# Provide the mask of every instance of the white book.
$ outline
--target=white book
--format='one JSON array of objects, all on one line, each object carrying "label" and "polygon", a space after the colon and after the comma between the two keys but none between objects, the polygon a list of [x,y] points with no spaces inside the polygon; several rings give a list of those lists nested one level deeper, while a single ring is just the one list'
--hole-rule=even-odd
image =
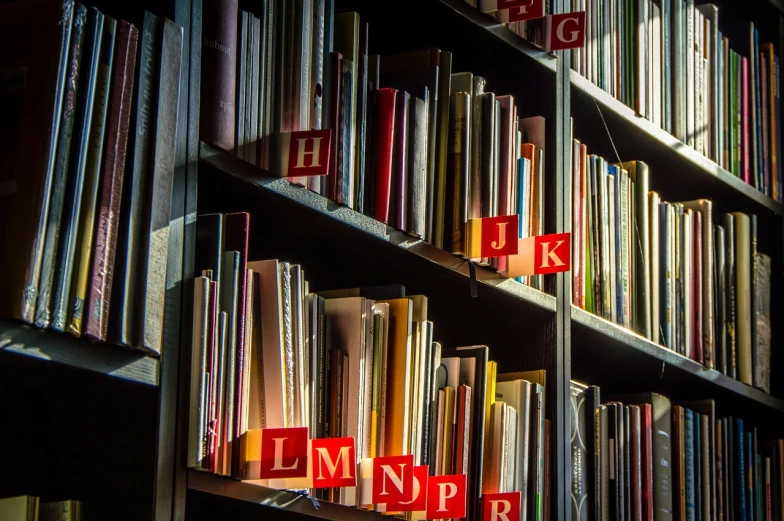
[{"label": "white book", "polygon": [[517,430],[517,436],[515,445],[515,477],[511,491],[521,491],[521,520],[526,521],[528,509],[527,503],[529,480],[529,456],[531,449],[531,416],[532,384],[524,380],[516,380],[508,382],[497,382],[496,387],[496,395],[498,400],[502,401],[516,410]]},{"label": "white book", "polygon": [[607,179],[608,209],[609,225],[608,244],[610,275],[610,295],[611,299],[610,306],[610,318],[612,322],[618,323],[619,319],[619,315],[617,305],[617,278],[619,275],[618,271],[621,267],[616,265],[616,234],[621,231],[616,230],[615,205],[617,176],[608,174]]},{"label": "white book", "polygon": [[517,416],[517,410],[509,405],[507,408],[505,447],[504,453],[505,459],[504,488],[505,493],[514,491],[514,485],[517,460],[515,450],[517,443],[517,437],[518,433],[517,428],[518,423]]},{"label": "white book", "polygon": [[189,431],[188,466],[196,468],[202,467],[204,457],[206,453],[206,413],[208,394],[206,388],[207,371],[205,365],[210,344],[209,337],[209,325],[208,320],[210,308],[210,278],[201,276],[194,279],[194,295],[192,337]]},{"label": "white book", "polygon": [[298,427],[307,426],[306,417],[308,409],[307,388],[307,377],[308,367],[305,346],[304,311],[304,278],[300,265],[292,264],[289,269],[291,284],[291,321],[293,361],[294,365],[293,369],[294,381],[293,390],[294,394],[293,399],[294,408],[293,415],[293,426]]}]

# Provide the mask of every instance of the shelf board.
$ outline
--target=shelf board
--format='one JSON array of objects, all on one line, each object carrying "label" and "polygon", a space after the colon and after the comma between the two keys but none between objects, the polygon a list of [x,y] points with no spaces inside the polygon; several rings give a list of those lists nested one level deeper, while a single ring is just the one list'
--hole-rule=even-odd
[{"label": "shelf board", "polygon": [[[572,367],[576,378],[598,378],[603,381],[587,382],[610,387],[606,390],[615,392],[620,385],[623,391],[638,390],[652,390],[681,399],[685,398],[708,397],[715,399],[720,406],[726,404],[739,413],[751,408],[762,417],[771,413],[784,413],[784,401],[702,365],[682,355],[656,344],[629,330],[572,305]],[[633,378],[629,378],[628,368],[634,368]],[[678,385],[671,384],[677,379]]]},{"label": "shelf board", "polygon": [[93,345],[82,339],[75,338],[68,334],[38,329],[19,323],[7,320],[0,320],[0,352],[29,357],[61,365],[93,372],[146,385],[157,386],[159,382],[159,360],[148,356],[138,351],[125,350],[114,346],[104,345]]},{"label": "shelf board", "polygon": [[557,60],[555,56],[530,43],[511,31],[507,26],[498,22],[490,15],[482,13],[477,9],[471,6],[464,0],[435,0],[439,3],[452,10],[464,20],[491,34],[496,38],[512,48],[519,53],[543,67],[549,70],[554,74],[556,70]]},{"label": "shelf board", "polygon": [[[434,268],[442,268],[464,276],[467,282],[470,272],[467,261],[403,232],[393,229],[374,219],[344,206],[339,205],[301,186],[294,185],[283,179],[268,177],[266,172],[223,151],[202,142],[200,158],[214,168],[237,179],[286,198],[319,213],[326,219],[332,219],[350,227],[357,233],[383,241],[411,254],[430,261]],[[546,311],[555,312],[555,297],[502,276],[492,270],[476,265],[476,278],[479,283],[495,289],[519,301],[523,301]]]},{"label": "shelf board", "polygon": [[313,499],[307,496],[291,492],[278,490],[239,481],[228,477],[220,476],[193,469],[188,469],[188,490],[209,494],[232,500],[255,504],[269,508],[279,509],[288,513],[302,515],[317,519],[333,521],[378,521],[391,518],[377,513]]},{"label": "shelf board", "polygon": [[[693,182],[703,184],[704,194],[694,196],[714,199],[718,195],[726,199],[741,197],[741,201],[736,199],[728,204],[742,204],[748,210],[758,213],[766,213],[778,216],[784,215],[784,206],[754,188],[646,119],[640,116],[633,110],[576,72],[571,70],[572,98],[572,114],[577,118],[589,119],[593,131],[606,135],[598,110],[610,128],[610,134],[615,142],[623,142],[618,151],[621,160],[626,161],[637,159],[643,160],[652,166],[651,177],[652,189],[666,184],[685,185]],[[616,155],[604,155],[612,163],[617,161]],[[587,137],[575,131],[575,138],[580,139]],[[594,142],[588,141],[589,154]],[[575,126],[581,125],[581,121],[575,120]]]}]

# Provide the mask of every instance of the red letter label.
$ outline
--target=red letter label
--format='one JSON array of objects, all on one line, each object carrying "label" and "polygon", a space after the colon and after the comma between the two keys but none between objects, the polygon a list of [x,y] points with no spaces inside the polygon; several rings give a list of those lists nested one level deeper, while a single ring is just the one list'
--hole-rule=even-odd
[{"label": "red letter label", "polygon": [[462,518],[466,516],[466,474],[458,474],[460,475],[436,476],[431,476],[428,478],[427,519],[431,520],[453,518]]},{"label": "red letter label", "polygon": [[531,0],[528,4],[498,12],[497,19],[500,23],[509,23],[536,19],[545,17],[544,4],[544,0]]},{"label": "red letter label", "polygon": [[313,488],[345,487],[356,486],[357,482],[356,473],[355,438],[324,438],[311,440],[311,459],[313,467]]},{"label": "red letter label", "polygon": [[580,48],[584,46],[585,27],[585,11],[576,12],[557,15],[548,15],[545,26],[545,50],[550,51]]},{"label": "red letter label", "polygon": [[413,479],[414,475],[414,459],[413,455],[393,456],[373,458],[373,485],[372,489],[373,503],[400,503],[412,501],[414,497]]},{"label": "red letter label", "polygon": [[535,270],[536,274],[550,274],[560,272],[569,271],[571,258],[570,237],[570,233],[564,233],[560,234],[553,234],[535,237]]},{"label": "red letter label", "polygon": [[483,521],[519,521],[520,517],[521,498],[521,494],[518,490],[517,492],[490,494],[483,495]]},{"label": "red letter label", "polygon": [[298,428],[263,429],[261,437],[261,455],[260,478],[265,479],[307,477],[308,449],[308,427]]},{"label": "red letter label", "polygon": [[281,177],[323,176],[328,174],[330,154],[330,147],[331,129],[315,130],[284,133],[280,134],[277,141],[280,148],[278,152],[281,164],[276,174]]},{"label": "red letter label", "polygon": [[428,477],[429,467],[425,465],[414,467],[413,490],[413,497],[412,501],[396,503],[388,502],[386,503],[384,511],[393,512],[400,511],[425,512],[427,508],[427,497]]}]

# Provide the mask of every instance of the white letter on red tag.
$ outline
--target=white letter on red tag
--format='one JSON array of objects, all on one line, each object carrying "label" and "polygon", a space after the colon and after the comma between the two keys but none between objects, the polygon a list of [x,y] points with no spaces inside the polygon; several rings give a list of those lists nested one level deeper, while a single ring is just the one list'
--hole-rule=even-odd
[{"label": "white letter on red tag", "polygon": [[427,519],[431,520],[453,518],[462,518],[466,516],[466,474],[457,474],[459,475],[435,476],[429,476],[428,481],[427,514]]},{"label": "white letter on red tag", "polygon": [[414,459],[413,455],[393,456],[373,458],[373,480],[372,491],[373,503],[402,503],[412,501],[414,497],[413,483],[414,469]]},{"label": "white letter on red tag", "polygon": [[544,0],[531,0],[528,4],[500,11],[496,16],[497,21],[501,23],[511,23],[521,21],[531,20],[545,17]]},{"label": "white letter on red tag", "polygon": [[355,438],[324,438],[311,440],[311,459],[313,467],[313,488],[347,487],[356,486]]},{"label": "white letter on red tag", "polygon": [[549,15],[546,17],[545,30],[545,50],[552,51],[579,48],[584,47],[585,27],[585,11],[555,15]]},{"label": "white letter on red tag", "polygon": [[483,521],[518,521],[520,518],[521,494],[518,490],[517,492],[490,494],[483,495]]},{"label": "white letter on red tag", "polygon": [[308,430],[306,426],[301,428],[275,429],[263,429],[261,437],[261,454],[260,479],[270,479],[307,477],[308,449]]}]

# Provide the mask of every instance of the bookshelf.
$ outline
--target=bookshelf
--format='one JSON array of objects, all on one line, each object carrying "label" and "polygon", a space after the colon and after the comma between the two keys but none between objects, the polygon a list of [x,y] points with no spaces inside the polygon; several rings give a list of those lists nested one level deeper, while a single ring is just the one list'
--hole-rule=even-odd
[{"label": "bookshelf", "polygon": [[[111,400],[130,411],[128,420],[100,414],[88,425],[110,437],[124,430],[138,431],[141,442],[120,461],[142,481],[132,491],[147,498],[131,512],[153,520],[200,519],[213,510],[225,511],[229,520],[255,514],[332,521],[372,521],[381,519],[377,514],[323,502],[318,506],[300,495],[263,488],[186,468],[196,227],[199,216],[210,212],[251,211],[254,254],[260,258],[283,257],[303,265],[316,288],[343,287],[398,282],[431,298],[432,318],[439,326],[439,339],[449,344],[487,343],[493,360],[510,369],[544,368],[548,371],[547,416],[553,422],[551,520],[572,521],[570,511],[556,506],[568,504],[571,482],[570,379],[577,379],[617,392],[656,391],[676,399],[714,398],[722,414],[739,414],[780,436],[784,417],[784,388],[780,382],[784,355],[773,350],[773,394],[752,388],[571,305],[571,275],[547,276],[543,292],[506,279],[490,269],[477,266],[478,298],[470,297],[471,271],[465,260],[286,181],[269,177],[266,172],[199,140],[202,4],[207,0],[171,0],[162,12],[184,28],[183,53],[172,213],[173,230],[169,249],[164,353],[159,359],[108,346],[91,346],[83,340],[0,320],[0,367],[3,375],[18,371],[25,377],[52,381],[36,394],[36,399],[81,379],[75,391],[49,402],[47,411],[73,412],[73,403],[96,391],[107,396],[87,402],[90,411],[111,407]],[[569,53],[549,54],[526,42],[461,0],[410,0],[392,9],[382,2],[337,1],[339,11],[357,10],[371,25],[371,50],[382,54],[434,45],[454,52],[454,71],[470,70],[490,78],[494,90],[512,93],[521,100],[522,115],[544,114],[547,121],[546,233],[567,232],[571,228],[570,163],[572,129],[595,152],[614,162],[616,148],[622,160],[641,159],[651,166],[651,187],[670,201],[711,197],[717,213],[733,210],[755,213],[774,266],[771,307],[776,314],[772,346],[782,345],[781,311],[784,300],[784,207],[685,145],[570,69]],[[120,500],[116,475],[99,487],[101,465],[92,457],[74,484],[67,485],[70,468],[88,452],[88,439],[58,465],[50,483],[27,471],[21,483],[55,494],[92,487]],[[753,0],[741,6],[725,1],[728,11],[768,17],[765,31],[776,31],[777,51],[784,49],[784,0]],[[64,427],[42,422],[36,442],[49,444],[61,431],[70,439],[82,438],[86,429],[73,419]],[[14,380],[9,401],[27,390],[21,376]],[[109,457],[111,443],[99,439],[97,455]],[[30,418],[21,411],[5,404],[12,418]],[[555,12],[566,11],[567,0],[552,0]],[[399,25],[405,24],[411,37],[401,42]],[[127,433],[120,439],[132,446],[135,437]],[[52,454],[48,452],[35,459],[38,464]],[[137,7],[125,6],[120,11],[137,12]]]}]

